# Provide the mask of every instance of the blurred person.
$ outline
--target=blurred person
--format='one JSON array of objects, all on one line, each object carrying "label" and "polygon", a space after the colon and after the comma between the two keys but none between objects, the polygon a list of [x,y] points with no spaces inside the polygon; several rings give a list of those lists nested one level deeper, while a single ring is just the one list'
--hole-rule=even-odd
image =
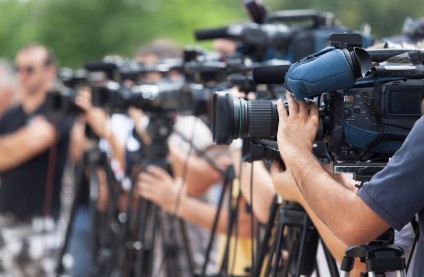
[{"label": "blurred person", "polygon": [[[177,116],[174,126],[174,131],[168,140],[169,154],[168,156],[171,163],[172,170],[175,178],[184,178],[187,184],[186,189],[187,193],[191,195],[191,198],[200,203],[216,208],[215,204],[207,204],[213,202],[212,198],[215,193],[209,189],[220,180],[222,177],[219,171],[210,162],[218,159],[222,156],[228,155],[227,150],[222,147],[213,145],[211,132],[206,123],[200,119],[193,116]],[[175,53],[181,53],[181,50],[175,50],[168,52],[162,50],[174,44],[160,40],[145,45],[147,46],[138,52],[136,60],[144,64],[148,64],[153,61],[157,62],[163,59],[175,58]],[[199,270],[203,263],[202,259],[205,251],[209,236],[209,232],[202,227],[189,223],[187,225],[187,232],[192,239],[190,242],[194,254],[196,269]],[[143,142],[141,147],[147,147],[151,142],[146,131],[149,120],[145,114],[140,110],[134,108],[129,110],[129,113],[135,122],[135,128]],[[208,272],[216,271],[215,255],[211,255]],[[166,201],[168,205],[166,207],[157,202],[156,203],[167,212],[173,214],[170,210],[173,202]],[[166,183],[162,186],[159,186],[157,192],[163,195],[168,194]],[[143,81],[154,82],[160,80],[152,78]],[[163,174],[165,170],[155,167],[148,167],[156,169]],[[175,74],[169,79],[174,80],[179,77]],[[159,176],[155,176],[153,180],[163,180]],[[202,156],[204,155],[208,156],[209,162]],[[190,150],[191,148],[190,144],[193,144],[194,149]],[[213,215],[211,214],[210,220],[213,220]],[[176,236],[181,238],[181,233]],[[152,75],[148,75],[145,77],[152,77]],[[190,151],[195,154],[190,155]],[[165,176],[169,176],[167,172]]]},{"label": "blurred person", "polygon": [[[180,48],[174,41],[167,39],[163,38],[159,38],[151,41],[147,43],[137,50],[133,60],[141,64],[146,65],[152,65],[157,64],[164,61],[183,57],[182,56],[182,52]],[[140,78],[140,82],[145,83],[155,83],[161,81],[164,77],[161,73],[157,72],[150,72],[145,74]],[[167,73],[169,79],[174,80],[179,78],[180,74],[176,71],[172,71]]]},{"label": "blurred person", "polygon": [[[88,89],[83,89],[78,92],[75,103],[85,112],[73,129],[78,129],[78,134],[81,139],[81,145],[75,154],[75,173],[82,169],[84,176],[77,176],[75,187],[75,191],[80,193],[74,196],[77,206],[73,223],[68,252],[73,258],[73,263],[70,270],[71,276],[85,276],[95,274],[95,270],[93,258],[93,247],[97,242],[93,234],[97,234],[100,232],[93,232],[94,228],[98,228],[93,220],[93,212],[96,212],[96,219],[106,214],[108,210],[115,203],[110,203],[110,197],[108,189],[108,182],[103,165],[97,165],[96,174],[96,184],[90,183],[91,177],[90,165],[85,156],[90,155],[89,152],[97,148],[101,152],[106,153],[111,158],[110,165],[118,176],[122,170],[121,168],[124,158],[124,140],[117,134],[121,134],[115,129],[111,118],[102,110],[97,108],[93,108],[91,104],[91,93]],[[85,136],[87,124],[99,141],[93,141]],[[96,200],[89,196],[96,195]],[[121,124],[118,130],[122,128]]]},{"label": "blurred person", "polygon": [[0,118],[7,108],[16,103],[17,99],[17,94],[15,74],[14,74],[12,66],[5,60],[0,59]]},{"label": "blurred person", "polygon": [[233,41],[234,40],[225,39],[221,38],[223,39],[215,39],[213,42],[213,50],[219,53],[223,56],[227,56],[236,52],[237,48],[237,42]]},{"label": "blurred person", "polygon": [[[215,169],[206,167],[203,172],[199,169],[197,182],[193,175],[191,180],[187,181],[188,174],[171,176],[164,170],[150,165],[147,171],[140,175],[138,185],[140,194],[158,205],[169,213],[210,230],[214,221],[218,207],[214,204],[203,201],[195,196],[209,188],[212,184],[207,185],[208,175]],[[251,267],[251,258],[252,234],[256,231],[251,229],[251,213],[247,212],[246,206],[250,201],[250,174],[250,169],[244,165],[241,179],[237,178],[233,184],[234,200],[236,200],[238,190],[241,189],[242,196],[238,208],[237,231],[234,230],[230,240],[229,269],[231,274],[240,275],[246,274],[245,269]],[[208,160],[214,162],[214,167],[224,171],[228,165],[233,164],[238,177],[241,172],[239,166],[241,157],[239,152],[231,158],[228,146],[212,146],[212,134],[203,122],[198,119],[193,123],[200,126],[195,127],[192,122],[185,119],[175,125],[177,130],[183,126],[187,129],[191,126],[195,132],[193,136],[193,140],[197,154],[191,156],[181,155],[181,161],[185,157],[188,173],[190,169],[190,163],[202,159],[204,164]],[[254,215],[258,214],[261,220],[266,223],[273,194],[271,178],[263,165],[259,163],[254,169],[255,196],[253,205]],[[228,209],[225,205],[218,220],[217,231],[219,235],[218,257],[222,260],[224,252],[224,247],[229,219]],[[186,154],[190,145],[176,144],[176,138],[169,141],[170,149],[185,149]],[[186,131],[187,136],[192,132]],[[256,217],[252,220],[256,222]],[[238,251],[233,252],[234,248]],[[204,177],[199,175],[203,173]]]},{"label": "blurred person", "polygon": [[424,39],[424,17],[422,17],[414,19],[410,17],[406,17],[401,31],[401,34],[396,35],[385,38],[384,41],[396,43],[401,44],[405,44],[414,45],[420,42]]},{"label": "blurred person", "polygon": [[[98,228],[93,221],[93,208],[98,218],[106,215],[109,208],[117,203],[110,203],[109,186],[105,171],[106,169],[99,165],[96,171],[97,188],[94,193],[97,197],[95,204],[91,203],[93,207],[90,206],[90,195],[93,195],[92,188],[89,183],[90,177],[89,165],[83,161],[84,159],[83,155],[97,147],[100,151],[106,153],[110,159],[109,165],[118,178],[123,172],[125,165],[125,142],[130,134],[130,131],[133,125],[128,117],[123,115],[115,115],[109,116],[105,111],[100,108],[93,107],[92,103],[91,92],[90,88],[83,88],[78,91],[75,101],[76,105],[83,111],[83,114],[78,120],[74,127],[80,139],[80,145],[72,155],[74,156],[73,160],[77,161],[75,173],[80,167],[84,167],[84,175],[82,179],[78,180],[76,186],[80,186],[79,190],[80,194],[73,197],[78,201],[73,223],[68,252],[73,258],[73,264],[70,270],[71,276],[79,276],[96,275],[95,268],[96,262],[93,258],[93,245],[97,245],[93,236],[93,229]],[[88,127],[99,140],[93,141],[86,137],[86,130]]]},{"label": "blurred person", "polygon": [[[49,122],[48,113],[45,103],[47,91],[53,87],[56,75],[56,68],[53,53],[44,45],[30,45],[19,50],[15,59],[16,72],[21,94],[20,104],[6,111],[0,120],[0,175],[1,179],[0,192],[0,225],[4,234],[8,230],[13,230],[16,235],[21,236],[21,255],[29,250],[32,230],[37,233],[44,231],[52,232],[60,213],[60,197],[61,179],[71,140],[72,118],[66,117],[59,122]],[[33,257],[26,260],[19,266],[22,274],[29,276],[43,272],[32,269],[30,264],[39,266],[38,262]],[[35,258],[39,259],[42,253],[38,253]]]}]

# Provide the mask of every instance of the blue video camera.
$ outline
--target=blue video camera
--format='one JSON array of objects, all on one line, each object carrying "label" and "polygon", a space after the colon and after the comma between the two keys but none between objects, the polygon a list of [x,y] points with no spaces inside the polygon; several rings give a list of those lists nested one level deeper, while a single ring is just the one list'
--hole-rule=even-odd
[{"label": "blue video camera", "polygon": [[[285,83],[286,88],[292,92],[297,99],[306,98],[314,99],[320,108],[320,124],[316,142],[326,142],[328,153],[333,160],[344,162],[361,162],[365,161],[386,162],[400,147],[414,124],[421,116],[421,102],[424,98],[424,53],[418,50],[396,49],[366,50],[353,46],[349,39],[341,39],[329,47],[307,57],[289,67],[258,68],[252,72],[256,83]],[[253,140],[276,140],[278,117],[274,101],[247,101],[232,98],[231,95],[221,93],[214,96],[214,138],[217,143],[229,144],[233,139],[247,137]]]}]

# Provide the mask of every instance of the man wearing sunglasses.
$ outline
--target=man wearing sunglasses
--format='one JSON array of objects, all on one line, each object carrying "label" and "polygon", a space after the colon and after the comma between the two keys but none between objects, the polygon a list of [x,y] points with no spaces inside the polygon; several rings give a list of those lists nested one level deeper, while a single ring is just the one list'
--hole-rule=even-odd
[{"label": "man wearing sunglasses", "polygon": [[[48,119],[45,102],[47,91],[53,86],[56,76],[56,70],[52,52],[46,47],[42,45],[31,45],[19,50],[15,59],[16,76],[19,84],[20,92],[20,104],[7,110],[0,120],[0,229],[7,228],[11,229],[25,226],[31,230],[33,235],[46,230],[40,230],[48,226],[47,222],[51,222],[50,226],[55,226],[54,222],[60,215],[60,191],[62,174],[67,156],[72,124],[72,120],[67,117],[59,122],[54,122]],[[29,276],[25,266],[18,265],[24,276]],[[24,242],[30,243],[31,236],[22,236]],[[44,222],[39,229],[35,228],[34,222]],[[34,260],[39,257],[30,257]],[[25,251],[25,247],[20,251]],[[18,235],[19,231],[14,233]]]}]

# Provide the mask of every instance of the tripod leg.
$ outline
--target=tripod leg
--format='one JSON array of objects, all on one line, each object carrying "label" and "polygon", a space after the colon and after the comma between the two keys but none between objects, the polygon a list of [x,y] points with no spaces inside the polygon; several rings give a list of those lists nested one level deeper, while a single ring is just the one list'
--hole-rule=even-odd
[{"label": "tripod leg", "polygon": [[253,267],[253,276],[260,276],[260,275],[262,271],[264,261],[267,250],[268,251],[270,247],[269,242],[271,238],[273,226],[277,215],[279,204],[280,206],[279,199],[276,195],[273,200],[273,202],[271,208],[270,216],[267,223],[263,241],[262,242],[258,250],[258,254],[256,255],[257,259],[255,264]]},{"label": "tripod leg", "polygon": [[206,251],[204,263],[202,267],[201,276],[206,276],[207,266],[209,262],[210,254],[212,250],[218,224],[219,219],[223,205],[225,196],[226,189],[230,186],[229,185],[233,178],[234,174],[234,170],[232,167],[228,167],[230,168],[227,168],[225,179],[223,185],[222,191],[219,200],[218,207],[212,227],[208,244]]},{"label": "tripod leg", "polygon": [[195,271],[195,268],[193,258],[192,250],[189,239],[188,240],[186,224],[183,220],[179,219],[177,219],[180,227],[183,241],[183,243],[186,254],[188,264],[190,273],[193,275]]},{"label": "tripod leg", "polygon": [[291,235],[295,237],[291,240],[291,244],[288,250],[289,255],[288,256],[287,260],[283,263],[283,269],[282,276],[289,276],[289,272],[292,264],[293,264],[293,260],[296,255],[298,255],[299,251],[299,241],[298,237],[299,235],[297,229],[296,231],[292,229],[292,232],[295,232]]},{"label": "tripod leg", "polygon": [[329,250],[326,245],[322,242],[322,245],[326,259],[330,273],[332,277],[337,277],[340,275],[338,269],[336,262],[334,258],[331,254]]},{"label": "tripod leg", "polygon": [[316,258],[318,246],[318,233],[309,218],[305,212],[303,216],[303,221],[301,226],[302,234],[301,232],[300,244],[297,261],[296,276],[304,275],[311,276],[316,266]]},{"label": "tripod leg", "polygon": [[[221,267],[221,273],[228,274],[228,268],[230,256],[230,245],[232,237],[233,229],[235,222],[237,219],[239,203],[240,203],[241,194],[238,195],[235,204],[233,204],[232,191],[232,186],[230,186],[229,201],[229,215],[227,233],[227,238],[224,255]],[[235,258],[235,253],[233,253],[233,262],[236,257]],[[234,242],[237,243],[237,241]]]}]

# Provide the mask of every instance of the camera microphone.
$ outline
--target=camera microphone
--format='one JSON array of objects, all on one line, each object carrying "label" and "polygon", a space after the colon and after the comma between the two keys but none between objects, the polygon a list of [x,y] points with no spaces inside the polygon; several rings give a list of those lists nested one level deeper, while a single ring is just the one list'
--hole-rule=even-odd
[{"label": "camera microphone", "polygon": [[252,72],[253,79],[256,84],[277,84],[281,85],[284,84],[285,80],[285,76],[287,72],[290,67],[290,65],[279,65],[275,66],[267,66],[255,67]]},{"label": "camera microphone", "polygon": [[231,36],[228,31],[228,27],[217,27],[219,28],[206,29],[202,29],[195,31],[195,36],[196,40],[207,40],[223,38],[227,38],[231,37]]},{"label": "camera microphone", "polygon": [[89,71],[93,71],[110,72],[116,70],[118,67],[116,63],[107,62],[99,61],[90,61],[92,62],[87,62],[84,67],[85,69]]},{"label": "camera microphone", "polygon": [[261,0],[244,0],[243,3],[246,10],[253,22],[260,24],[264,23],[268,13],[266,8]]}]

